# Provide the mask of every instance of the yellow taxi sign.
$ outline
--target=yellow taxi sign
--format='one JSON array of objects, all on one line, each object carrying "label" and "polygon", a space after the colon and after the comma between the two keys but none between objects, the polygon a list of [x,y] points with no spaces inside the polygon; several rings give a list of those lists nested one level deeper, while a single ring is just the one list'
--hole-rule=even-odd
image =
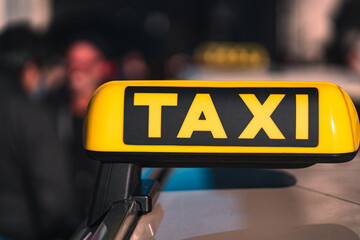
[{"label": "yellow taxi sign", "polygon": [[328,83],[307,82],[205,81],[115,81],[104,84],[97,90],[89,104],[85,127],[84,146],[90,155],[97,159],[124,162],[139,162],[148,165],[197,162],[197,164],[221,161],[225,163],[252,162],[340,162],[349,160],[356,155],[359,144],[359,123],[356,111],[350,99],[344,91],[336,85]]}]

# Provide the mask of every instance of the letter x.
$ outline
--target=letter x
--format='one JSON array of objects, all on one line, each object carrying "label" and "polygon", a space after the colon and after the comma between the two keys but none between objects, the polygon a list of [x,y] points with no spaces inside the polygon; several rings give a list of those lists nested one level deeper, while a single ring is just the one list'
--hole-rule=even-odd
[{"label": "letter x", "polygon": [[239,95],[245,103],[254,116],[247,126],[244,130],[239,137],[239,139],[253,139],[258,133],[262,128],[270,139],[285,139],[285,138],[274,122],[271,118],[272,114],[277,107],[285,96],[284,94],[271,94],[263,104],[260,103],[257,98],[254,94],[239,94]]}]

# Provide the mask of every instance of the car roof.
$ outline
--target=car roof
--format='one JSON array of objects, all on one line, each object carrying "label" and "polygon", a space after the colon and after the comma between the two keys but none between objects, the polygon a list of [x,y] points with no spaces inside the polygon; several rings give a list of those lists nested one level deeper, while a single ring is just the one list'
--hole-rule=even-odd
[{"label": "car roof", "polygon": [[[152,213],[142,216],[134,231],[131,239],[237,239],[241,238],[246,239],[318,239],[322,237],[329,239],[357,239],[360,232],[360,197],[358,193],[360,177],[360,156],[358,155],[353,161],[341,164],[319,164],[305,169],[275,170],[291,175],[296,179],[296,183],[291,186],[281,187],[222,189],[214,189],[178,191],[174,188],[169,191],[162,191]],[[175,170],[172,177],[176,177]]]}]

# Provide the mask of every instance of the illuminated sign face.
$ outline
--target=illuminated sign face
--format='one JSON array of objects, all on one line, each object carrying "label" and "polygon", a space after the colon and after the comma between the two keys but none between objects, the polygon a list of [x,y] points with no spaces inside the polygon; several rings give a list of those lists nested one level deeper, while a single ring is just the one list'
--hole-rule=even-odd
[{"label": "illuminated sign face", "polygon": [[290,163],[343,162],[354,158],[359,146],[359,123],[355,107],[346,93],[336,85],[328,83],[304,82],[228,81],[113,81],[105,84],[96,91],[89,104],[84,129],[84,147],[90,156],[98,160],[121,162],[132,162],[148,166],[195,166],[213,166],[210,164],[220,164],[255,163]]},{"label": "illuminated sign face", "polygon": [[318,143],[319,127],[318,92],[317,88],[210,88],[178,87],[128,87],[125,91],[124,116],[124,134],[123,139],[125,144],[134,145],[177,145],[210,146],[267,146],[302,147],[316,147]]}]

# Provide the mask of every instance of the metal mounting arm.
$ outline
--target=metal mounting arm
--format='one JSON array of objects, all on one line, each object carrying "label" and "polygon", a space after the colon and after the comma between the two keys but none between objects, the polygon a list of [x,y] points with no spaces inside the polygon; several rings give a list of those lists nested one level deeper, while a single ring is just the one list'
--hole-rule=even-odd
[{"label": "metal mounting arm", "polygon": [[141,181],[141,168],[139,165],[126,163],[106,163],[102,162],[99,169],[94,193],[90,208],[87,226],[92,226],[100,222],[115,202],[130,200],[136,201],[141,208],[137,210],[140,214],[149,213],[152,209],[152,202],[158,190],[158,185],[155,181],[149,180]]}]

